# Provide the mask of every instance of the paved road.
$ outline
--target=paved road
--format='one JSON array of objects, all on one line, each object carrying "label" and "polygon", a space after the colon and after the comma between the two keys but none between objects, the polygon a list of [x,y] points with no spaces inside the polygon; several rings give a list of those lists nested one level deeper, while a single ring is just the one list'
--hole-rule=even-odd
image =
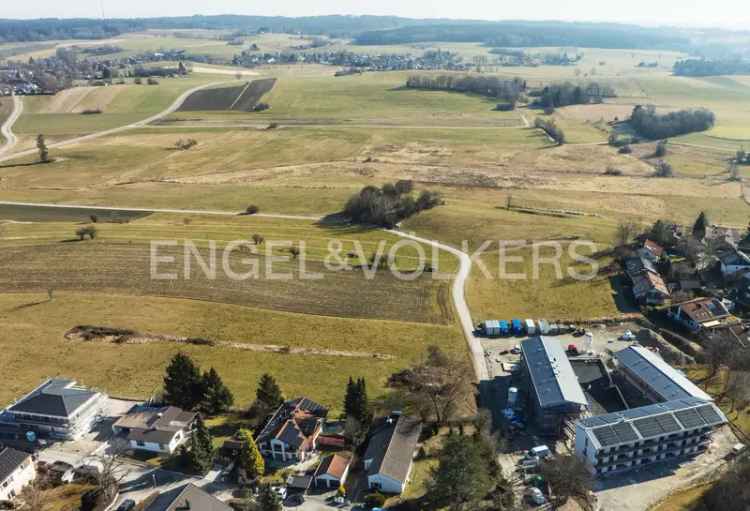
[{"label": "paved road", "polygon": [[5,143],[0,149],[0,155],[11,151],[17,142],[17,136],[13,133],[12,128],[15,123],[21,115],[23,111],[23,103],[19,97],[14,95],[13,98],[14,108],[10,115],[0,128],[0,131],[5,139]]},{"label": "paved road", "polygon": [[[48,145],[48,148],[52,149],[89,141],[102,137],[115,134],[129,130],[144,127],[149,124],[173,113],[177,110],[192,93],[207,88],[216,86],[227,82],[214,82],[190,89],[179,96],[168,108],[161,112],[145,119],[126,125],[82,136]],[[37,154],[37,149],[31,149],[0,157],[0,162],[6,161],[20,157]],[[11,116],[12,123],[9,123],[8,128],[9,130],[16,121]]]},{"label": "paved road", "polygon": [[[465,299],[465,286],[472,267],[472,261],[469,255],[462,251],[448,245],[397,230],[389,230],[389,232],[403,238],[409,239],[432,246],[450,253],[457,257],[459,261],[459,270],[452,284],[452,299],[461,324],[462,329],[471,353],[473,366],[477,380],[485,380],[489,378],[487,366],[484,360],[484,351],[479,339],[474,336],[474,325],[471,314]],[[147,208],[132,208],[80,205],[0,201],[0,205],[14,205],[59,208],[76,208],[97,210],[155,212],[182,214],[197,214],[231,216],[237,216],[241,212],[206,210]],[[321,217],[298,215],[272,214],[259,214],[253,216],[271,218],[318,221]]]}]

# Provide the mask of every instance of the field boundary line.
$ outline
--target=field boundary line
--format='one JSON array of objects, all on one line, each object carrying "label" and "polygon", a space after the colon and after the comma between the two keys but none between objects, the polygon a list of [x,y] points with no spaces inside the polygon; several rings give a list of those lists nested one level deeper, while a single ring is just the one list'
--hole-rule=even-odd
[{"label": "field boundary line", "polygon": [[249,81],[238,95],[228,109],[229,111],[233,110],[238,101],[239,101],[250,86],[252,82]]}]

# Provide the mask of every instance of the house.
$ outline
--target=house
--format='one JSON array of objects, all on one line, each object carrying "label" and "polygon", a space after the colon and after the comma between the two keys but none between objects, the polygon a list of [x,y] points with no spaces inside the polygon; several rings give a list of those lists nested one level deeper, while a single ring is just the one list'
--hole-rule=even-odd
[{"label": "house", "polygon": [[377,420],[371,429],[367,448],[363,458],[365,471],[367,475],[368,487],[372,490],[392,494],[401,494],[410,479],[413,467],[413,458],[419,442],[422,426],[418,419],[397,414]]},{"label": "house", "polygon": [[716,404],[695,398],[686,398],[629,409],[610,414],[586,418],[576,423],[575,447],[576,453],[584,462],[592,475],[601,476],[633,470],[654,463],[689,459],[707,450],[713,431],[728,421]]},{"label": "house", "polygon": [[323,420],[327,415],[328,411],[324,406],[303,397],[283,402],[261,431],[256,440],[258,447],[263,456],[275,461],[288,462],[296,462],[306,460],[312,452],[316,450],[317,440],[320,433]]},{"label": "house", "polygon": [[338,453],[324,458],[318,467],[315,473],[314,479],[316,487],[328,489],[336,489],[345,483],[350,467],[352,459],[348,453]]},{"label": "house", "polygon": [[3,422],[8,421],[25,432],[34,432],[37,436],[66,440],[79,439],[91,430],[97,417],[102,415],[106,397],[101,393],[77,385],[76,381],[65,379],[49,379],[6,409],[0,418]]},{"label": "house", "polygon": [[624,261],[626,274],[633,280],[637,276],[647,272],[657,275],[659,273],[651,260],[642,256],[632,257],[628,258]]},{"label": "house", "polygon": [[709,330],[721,326],[730,318],[730,314],[725,305],[719,300],[715,298],[699,298],[675,305],[669,308],[667,312],[667,316],[674,321],[682,325],[693,333],[697,333],[705,330]]},{"label": "house", "polygon": [[166,454],[172,454],[181,445],[189,439],[197,414],[193,412],[189,412],[173,406],[157,408],[138,408],[123,416],[112,425],[114,433],[124,438],[131,449]]},{"label": "house", "polygon": [[632,278],[633,284],[633,294],[635,299],[639,304],[652,305],[662,304],[671,297],[670,292],[661,276],[650,272],[644,272]]},{"label": "house", "polygon": [[4,447],[0,446],[0,502],[5,501],[13,501],[29,483],[33,481],[36,476],[36,470],[31,454],[8,447]]},{"label": "house", "polygon": [[722,275],[726,278],[732,278],[750,272],[750,257],[743,252],[737,249],[729,250],[719,255]]},{"label": "house", "polygon": [[560,433],[565,422],[580,415],[588,405],[586,397],[570,362],[560,342],[553,338],[538,336],[521,342],[521,358],[522,380],[528,389],[529,415],[543,435],[555,436]]},{"label": "house", "polygon": [[336,449],[342,449],[346,446],[345,425],[345,421],[324,419],[321,425],[321,430],[316,443],[323,448],[331,450]]},{"label": "house", "polygon": [[232,507],[214,497],[195,485],[191,483],[166,491],[155,497],[151,497],[146,500],[146,505],[143,511],[232,511]]}]

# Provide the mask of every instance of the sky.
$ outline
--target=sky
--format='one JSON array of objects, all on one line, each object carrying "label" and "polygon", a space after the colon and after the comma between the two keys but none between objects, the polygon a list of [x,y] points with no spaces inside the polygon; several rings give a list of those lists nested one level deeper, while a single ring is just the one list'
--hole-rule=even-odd
[{"label": "sky", "polygon": [[100,17],[103,9],[105,17],[143,17],[206,14],[235,14],[297,16],[339,14],[394,15],[408,17],[500,20],[504,19],[590,21],[608,21],[654,25],[709,26],[747,29],[750,18],[750,0],[629,0],[625,2],[611,2],[603,0],[544,0],[524,1],[480,0],[379,0],[274,0],[267,2],[240,0],[29,0],[20,1],[3,0],[0,6],[0,18],[79,17]]}]

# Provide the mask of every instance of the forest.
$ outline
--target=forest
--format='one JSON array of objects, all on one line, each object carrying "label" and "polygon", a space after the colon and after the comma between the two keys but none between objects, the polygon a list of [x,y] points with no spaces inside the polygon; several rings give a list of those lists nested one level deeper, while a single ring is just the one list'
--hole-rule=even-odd
[{"label": "forest", "polygon": [[717,60],[703,59],[688,59],[677,61],[673,67],[673,73],[678,76],[688,76],[699,77],[725,75],[750,74],[750,60],[738,58],[733,59],[721,59]]},{"label": "forest", "polygon": [[439,90],[478,94],[480,95],[504,100],[511,104],[515,104],[526,89],[526,82],[520,78],[505,80],[493,76],[441,75],[414,75],[407,78],[406,88],[428,90]]},{"label": "forest", "polygon": [[616,96],[614,89],[610,86],[592,82],[582,85],[565,82],[552,84],[538,90],[532,91],[529,95],[538,98],[532,102],[532,106],[544,108],[554,108],[572,105],[582,104],[599,103],[605,98],[610,98]]}]

